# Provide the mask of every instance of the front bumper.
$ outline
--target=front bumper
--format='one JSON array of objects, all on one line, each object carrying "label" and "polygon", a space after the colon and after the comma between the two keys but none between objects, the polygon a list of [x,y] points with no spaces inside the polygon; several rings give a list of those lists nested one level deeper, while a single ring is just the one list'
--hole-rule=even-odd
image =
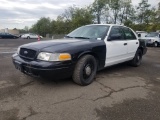
[{"label": "front bumper", "polygon": [[152,42],[147,42],[148,47],[149,46],[155,44]]},{"label": "front bumper", "polygon": [[[147,46],[154,46],[154,42],[147,42]],[[160,42],[156,42],[158,43],[159,46],[160,44]]]},{"label": "front bumper", "polygon": [[60,79],[69,77],[73,74],[74,66],[72,62],[71,61],[61,62],[49,62],[37,60],[31,61],[21,58],[18,54],[14,54],[12,57],[13,63],[15,65],[16,69],[17,69],[24,73],[28,75],[34,76],[38,76],[47,78]]}]

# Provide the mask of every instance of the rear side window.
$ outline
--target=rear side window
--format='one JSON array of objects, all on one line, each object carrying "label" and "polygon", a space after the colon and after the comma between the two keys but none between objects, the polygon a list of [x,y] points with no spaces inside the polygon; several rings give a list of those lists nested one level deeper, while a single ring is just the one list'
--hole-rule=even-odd
[{"label": "rear side window", "polygon": [[125,27],[121,28],[123,29],[125,36],[126,39],[129,40],[136,40],[137,39],[135,35],[132,31],[131,29]]}]

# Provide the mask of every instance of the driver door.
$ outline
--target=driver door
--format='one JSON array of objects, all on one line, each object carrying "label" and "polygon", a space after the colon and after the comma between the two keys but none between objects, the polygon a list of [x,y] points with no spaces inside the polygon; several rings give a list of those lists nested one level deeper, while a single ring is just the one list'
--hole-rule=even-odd
[{"label": "driver door", "polygon": [[120,63],[125,61],[127,57],[127,55],[128,43],[126,39],[125,41],[125,37],[123,32],[120,28],[119,26],[114,26],[111,28],[108,38],[107,36],[105,41],[106,45],[106,56],[105,67]]}]

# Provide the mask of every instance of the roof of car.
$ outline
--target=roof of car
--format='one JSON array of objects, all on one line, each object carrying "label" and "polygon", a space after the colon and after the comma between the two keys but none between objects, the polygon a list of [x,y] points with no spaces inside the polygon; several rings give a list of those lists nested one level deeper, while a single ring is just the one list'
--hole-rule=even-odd
[{"label": "roof of car", "polygon": [[85,25],[88,26],[97,25],[101,25],[114,26],[121,26],[129,28],[127,26],[115,24],[88,24],[90,25]]},{"label": "roof of car", "polygon": [[124,25],[112,24],[90,24],[86,26],[95,25],[102,25],[115,26],[124,26]]},{"label": "roof of car", "polygon": [[145,31],[135,31],[138,33],[148,33]]}]

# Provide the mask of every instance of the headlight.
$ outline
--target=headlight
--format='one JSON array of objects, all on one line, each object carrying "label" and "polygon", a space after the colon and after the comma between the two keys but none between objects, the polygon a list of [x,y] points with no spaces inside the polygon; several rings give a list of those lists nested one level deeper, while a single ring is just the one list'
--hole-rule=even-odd
[{"label": "headlight", "polygon": [[153,39],[150,41],[155,42],[155,40]]},{"label": "headlight", "polygon": [[18,47],[17,52],[18,55],[20,51],[20,47]]},{"label": "headlight", "polygon": [[66,61],[71,60],[71,55],[68,53],[53,53],[41,52],[41,54],[40,52],[37,58],[37,59],[45,61]]},{"label": "headlight", "polygon": [[151,39],[148,41],[153,42],[154,42],[154,39]]}]

